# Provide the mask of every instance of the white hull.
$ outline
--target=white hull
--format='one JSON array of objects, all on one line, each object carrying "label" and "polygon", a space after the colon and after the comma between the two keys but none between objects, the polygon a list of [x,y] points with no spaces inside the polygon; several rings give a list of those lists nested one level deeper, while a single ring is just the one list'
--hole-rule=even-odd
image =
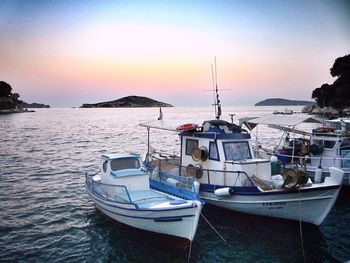
[{"label": "white hull", "polygon": [[193,201],[189,204],[176,206],[172,209],[145,209],[135,208],[135,206],[131,204],[125,204],[108,201],[101,198],[93,193],[89,192],[89,194],[98,209],[103,213],[114,220],[124,224],[135,228],[153,232],[177,237],[187,239],[191,241],[193,240],[195,235],[202,206],[198,201]]},{"label": "white hull", "polygon": [[205,201],[213,205],[235,211],[263,216],[271,217],[294,220],[299,220],[317,225],[321,224],[328,214],[336,200],[340,190],[340,186],[334,188],[326,187],[310,188],[305,190],[283,193],[270,193],[246,195],[236,194],[235,193],[231,196],[223,197],[218,198],[214,193],[202,192],[200,194]]}]

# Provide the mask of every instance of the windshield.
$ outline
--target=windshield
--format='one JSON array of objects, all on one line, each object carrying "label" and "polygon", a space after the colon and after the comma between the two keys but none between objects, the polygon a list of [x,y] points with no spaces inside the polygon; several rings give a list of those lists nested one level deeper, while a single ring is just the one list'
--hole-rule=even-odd
[{"label": "windshield", "polygon": [[140,162],[138,158],[120,158],[118,159],[112,159],[111,162],[111,169],[112,171],[116,171],[126,169],[139,169],[140,167]]},{"label": "windshield", "polygon": [[248,142],[223,142],[223,146],[226,160],[234,160],[234,161],[238,160],[251,159],[251,155],[249,146]]},{"label": "windshield", "polygon": [[313,144],[315,144],[326,149],[333,149],[336,143],[336,141],[330,141],[324,140],[314,139],[313,142]]}]

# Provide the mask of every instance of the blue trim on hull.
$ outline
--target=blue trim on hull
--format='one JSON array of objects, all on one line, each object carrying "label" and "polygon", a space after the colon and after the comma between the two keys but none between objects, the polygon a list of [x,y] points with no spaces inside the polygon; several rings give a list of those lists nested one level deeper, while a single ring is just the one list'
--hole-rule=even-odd
[{"label": "blue trim on hull", "polygon": [[199,195],[194,192],[190,191],[180,188],[169,185],[167,185],[158,181],[151,179],[150,180],[150,188],[155,190],[181,198],[188,200],[196,200],[200,202],[201,202]]},{"label": "blue trim on hull", "polygon": [[183,217],[165,217],[161,218],[157,218],[153,220],[156,222],[175,222],[182,221],[183,219]]},{"label": "blue trim on hull", "polygon": [[[100,210],[103,212],[104,211],[108,211],[110,213],[120,216],[130,218],[140,219],[151,220],[161,220],[162,218],[166,219],[172,217],[148,217],[134,216],[122,214],[112,211],[108,209],[106,209],[95,203],[95,206]],[[181,218],[181,220],[185,217],[192,217],[196,216],[192,214],[190,215],[185,215],[177,216],[177,218]],[[134,209],[134,211],[140,211],[135,209]],[[165,211],[164,209],[163,211]],[[179,221],[178,219],[177,221]]]}]

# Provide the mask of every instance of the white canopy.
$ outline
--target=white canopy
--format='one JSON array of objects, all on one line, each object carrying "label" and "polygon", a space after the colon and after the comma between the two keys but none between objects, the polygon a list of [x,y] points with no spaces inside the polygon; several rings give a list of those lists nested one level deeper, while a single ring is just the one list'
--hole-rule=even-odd
[{"label": "white canopy", "polygon": [[289,127],[295,126],[301,123],[321,123],[321,121],[309,116],[301,116],[281,115],[266,115],[266,116],[254,118],[250,118],[245,120],[243,118],[243,123],[247,123],[255,125],[254,126],[254,127],[259,124],[274,125],[290,126]]},{"label": "white canopy", "polygon": [[305,135],[305,134],[309,134],[308,133],[304,131],[300,131],[295,129],[295,126],[302,123],[322,123],[322,122],[312,117],[308,116],[303,116],[279,115],[267,115],[263,117],[257,117],[241,119],[240,123],[245,125],[249,129],[251,130],[255,128],[258,124],[262,124],[267,125],[272,128],[273,128],[290,132],[293,132]]}]

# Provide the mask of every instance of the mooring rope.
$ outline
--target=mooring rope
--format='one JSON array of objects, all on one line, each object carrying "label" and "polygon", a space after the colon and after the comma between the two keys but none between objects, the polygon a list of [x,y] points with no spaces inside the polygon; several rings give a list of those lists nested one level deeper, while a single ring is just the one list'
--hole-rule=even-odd
[{"label": "mooring rope", "polygon": [[187,262],[190,262],[191,253],[192,245],[192,241],[190,241],[189,251],[188,255]]},{"label": "mooring rope", "polygon": [[304,249],[303,240],[302,226],[301,215],[301,203],[300,190],[300,186],[299,188],[299,227],[301,242],[302,253],[304,262],[305,263],[306,261]]},{"label": "mooring rope", "polygon": [[[187,262],[191,261],[190,260],[192,247],[192,240],[190,240],[190,243],[188,255]],[[191,230],[191,238],[193,234],[193,225],[192,223]]]},{"label": "mooring rope", "polygon": [[203,214],[202,212],[201,215],[208,224],[221,239],[228,245],[232,246],[228,241],[224,239],[224,238],[214,227],[209,221]]}]

